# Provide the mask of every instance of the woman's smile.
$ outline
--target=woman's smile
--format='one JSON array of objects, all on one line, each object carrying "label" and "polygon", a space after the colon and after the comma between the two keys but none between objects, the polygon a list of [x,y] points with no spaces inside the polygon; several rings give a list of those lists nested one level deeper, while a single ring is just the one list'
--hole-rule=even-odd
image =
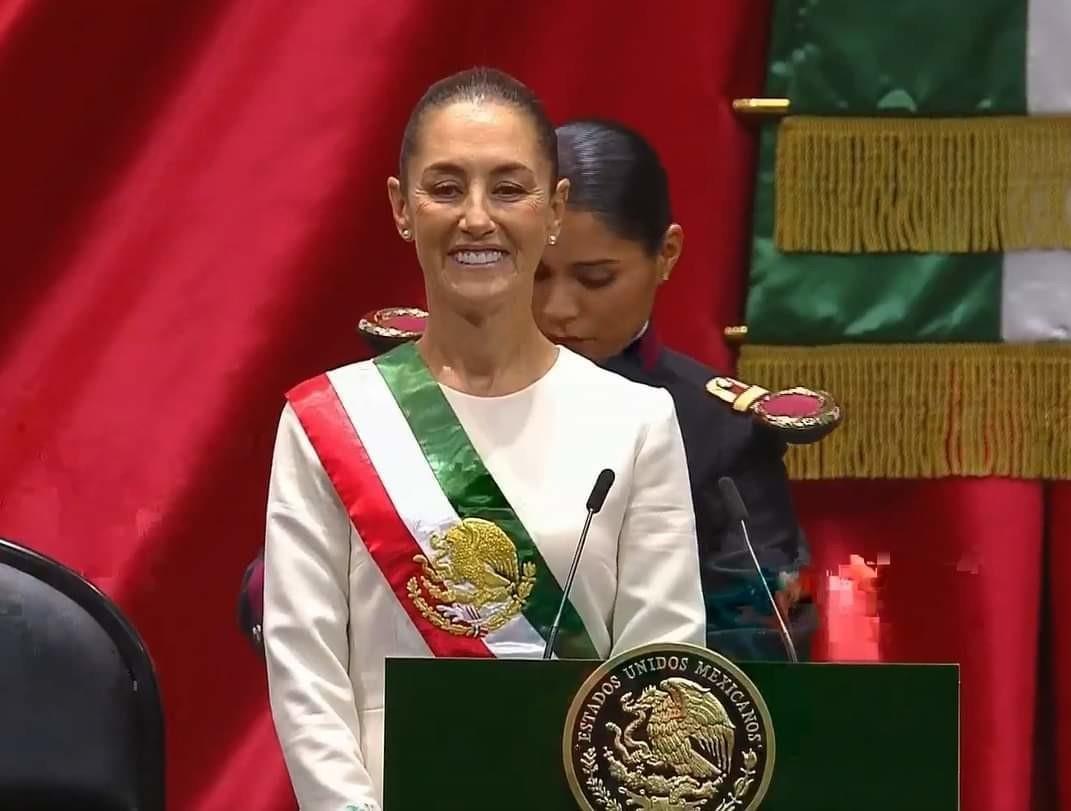
[{"label": "woman's smile", "polygon": [[466,270],[494,270],[501,269],[505,264],[509,256],[508,252],[498,247],[460,247],[449,251],[448,256],[452,263]]}]

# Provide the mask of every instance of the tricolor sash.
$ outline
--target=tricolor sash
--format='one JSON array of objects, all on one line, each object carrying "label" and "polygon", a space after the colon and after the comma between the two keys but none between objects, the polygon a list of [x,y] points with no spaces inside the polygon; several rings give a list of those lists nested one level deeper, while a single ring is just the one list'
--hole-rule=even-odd
[{"label": "tricolor sash", "polygon": [[[438,385],[413,344],[404,344],[368,363],[356,364],[309,380],[289,392],[288,399],[368,551],[434,655],[448,657],[540,657],[563,593],[529,534],[482,461]],[[554,653],[561,658],[599,658],[577,611],[567,603]]]}]

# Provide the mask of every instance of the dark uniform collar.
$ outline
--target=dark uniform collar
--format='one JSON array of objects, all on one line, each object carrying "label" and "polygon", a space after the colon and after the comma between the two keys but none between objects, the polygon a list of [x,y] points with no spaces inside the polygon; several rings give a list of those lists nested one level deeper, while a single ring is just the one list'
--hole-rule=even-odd
[{"label": "dark uniform collar", "polygon": [[662,351],[662,345],[652,322],[647,321],[637,336],[622,354],[645,371],[650,372],[655,368]]}]

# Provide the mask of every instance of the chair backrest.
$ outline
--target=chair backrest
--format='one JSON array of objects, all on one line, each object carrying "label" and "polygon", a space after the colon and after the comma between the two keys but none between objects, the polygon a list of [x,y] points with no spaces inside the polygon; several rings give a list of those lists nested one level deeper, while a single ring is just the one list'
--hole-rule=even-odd
[{"label": "chair backrest", "polygon": [[164,723],[158,684],[151,659],[138,633],[109,598],[72,570],[45,556],[0,538],[0,808],[39,811],[77,809],[81,811],[161,811],[164,807]]}]

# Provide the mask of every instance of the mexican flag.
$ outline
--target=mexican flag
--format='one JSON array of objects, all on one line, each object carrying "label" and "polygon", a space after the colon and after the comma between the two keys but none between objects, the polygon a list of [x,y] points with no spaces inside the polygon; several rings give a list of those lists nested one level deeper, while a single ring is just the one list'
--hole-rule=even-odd
[{"label": "mexican flag", "polygon": [[803,381],[835,392],[846,412],[845,426],[826,440],[790,455],[796,478],[923,478],[962,475],[1052,479],[1071,478],[1071,52],[1071,4],[1066,0],[830,0],[820,3],[795,0],[775,4],[765,95],[789,100],[788,116],[762,129],[741,375],[769,386],[788,386]]}]

